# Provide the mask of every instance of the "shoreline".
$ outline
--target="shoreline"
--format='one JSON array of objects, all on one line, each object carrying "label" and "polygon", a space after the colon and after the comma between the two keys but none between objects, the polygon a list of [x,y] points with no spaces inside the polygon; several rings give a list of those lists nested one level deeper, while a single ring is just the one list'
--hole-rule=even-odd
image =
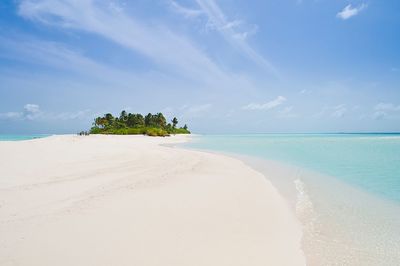
[{"label": "shoreline", "polygon": [[274,186],[261,174],[240,160],[222,155],[176,147],[165,147],[164,145],[175,145],[187,140],[188,136],[176,136],[168,138],[155,138],[140,136],[53,136],[24,142],[1,142],[1,175],[9,178],[0,182],[1,195],[0,200],[0,232],[3,237],[0,241],[0,261],[2,265],[35,265],[86,265],[94,263],[98,265],[273,265],[305,265],[305,258],[300,246],[301,228],[284,200]]},{"label": "shoreline", "polygon": [[[227,156],[238,159],[262,174],[276,188],[295,214],[297,220],[302,224],[302,249],[308,265],[333,265],[339,261],[344,265],[384,265],[396,265],[400,258],[398,253],[400,237],[400,217],[396,214],[400,213],[400,206],[393,201],[368,192],[334,177],[282,161],[230,152],[193,148],[193,150],[199,150]],[[362,215],[365,219],[360,221],[358,215]]]}]

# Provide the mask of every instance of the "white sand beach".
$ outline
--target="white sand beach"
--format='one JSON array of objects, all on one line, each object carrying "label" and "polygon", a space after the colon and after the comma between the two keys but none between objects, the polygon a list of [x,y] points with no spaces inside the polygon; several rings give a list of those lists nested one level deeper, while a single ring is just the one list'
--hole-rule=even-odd
[{"label": "white sand beach", "polygon": [[166,138],[156,138],[141,136],[108,136],[94,135],[82,137],[66,135],[26,141],[0,142],[0,265],[129,265],[152,266],[241,265],[245,266],[268,265],[305,265],[305,259],[300,246],[302,229],[284,199],[264,176],[238,160],[225,156],[160,145],[185,141],[189,136],[177,136]]}]

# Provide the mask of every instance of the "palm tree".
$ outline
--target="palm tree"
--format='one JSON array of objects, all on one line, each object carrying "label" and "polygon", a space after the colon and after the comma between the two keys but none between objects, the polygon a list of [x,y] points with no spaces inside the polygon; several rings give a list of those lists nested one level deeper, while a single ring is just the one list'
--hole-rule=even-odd
[{"label": "palm tree", "polygon": [[105,127],[108,127],[113,125],[115,120],[115,119],[111,113],[106,113],[108,114],[105,114],[104,118],[105,120],[105,124],[104,122]]},{"label": "palm tree", "polygon": [[135,125],[138,126],[144,126],[145,124],[145,120],[142,114],[136,114],[135,117]]},{"label": "palm tree", "polygon": [[145,126],[147,126],[147,127],[152,125],[153,115],[150,113],[149,113],[145,116],[144,120],[145,122]]},{"label": "palm tree", "polygon": [[119,118],[121,122],[124,121],[122,122],[126,122],[128,118],[127,112],[124,110],[123,110],[120,115],[120,118]]},{"label": "palm tree", "polygon": [[164,128],[166,127],[166,120],[162,113],[157,113],[156,118],[156,123],[159,127]]},{"label": "palm tree", "polygon": [[176,117],[174,117],[171,121],[173,125],[173,128],[176,128],[176,126],[178,123],[178,121]]}]

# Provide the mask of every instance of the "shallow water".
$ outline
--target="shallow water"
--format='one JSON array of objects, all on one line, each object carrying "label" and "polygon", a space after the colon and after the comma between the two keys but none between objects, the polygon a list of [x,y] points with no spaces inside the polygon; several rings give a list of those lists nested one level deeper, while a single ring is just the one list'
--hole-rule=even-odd
[{"label": "shallow water", "polygon": [[304,135],[296,134],[294,135],[273,135],[199,136],[185,146],[193,148],[224,152],[236,155],[261,172],[273,183],[290,203],[303,226],[303,237],[302,246],[307,258],[308,265],[399,265],[400,259],[400,136],[393,134],[318,134]]},{"label": "shallow water", "polygon": [[284,134],[280,135],[272,134],[258,135],[229,135],[201,136],[197,137],[190,143],[190,147],[236,153],[284,162],[304,168],[329,175],[383,197],[400,202],[400,135],[396,134]]},{"label": "shallow water", "polygon": [[10,134],[6,135],[0,134],[0,141],[16,141],[27,140],[39,138],[43,138],[48,136],[50,136],[46,134],[42,134],[24,135],[12,135]]}]

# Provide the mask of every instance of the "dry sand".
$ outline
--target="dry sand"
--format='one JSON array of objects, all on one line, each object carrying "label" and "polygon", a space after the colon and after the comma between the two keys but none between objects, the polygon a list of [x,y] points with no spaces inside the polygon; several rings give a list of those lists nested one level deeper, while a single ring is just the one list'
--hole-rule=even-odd
[{"label": "dry sand", "polygon": [[264,176],[238,160],[226,156],[159,145],[185,141],[189,136],[179,136],[168,138],[154,138],[142,136],[94,136],[82,137],[65,135],[27,141],[11,142],[0,142],[0,265],[96,265],[180,266],[213,265],[217,266],[294,265],[305,265],[304,256],[300,248],[301,228],[284,199]]}]

